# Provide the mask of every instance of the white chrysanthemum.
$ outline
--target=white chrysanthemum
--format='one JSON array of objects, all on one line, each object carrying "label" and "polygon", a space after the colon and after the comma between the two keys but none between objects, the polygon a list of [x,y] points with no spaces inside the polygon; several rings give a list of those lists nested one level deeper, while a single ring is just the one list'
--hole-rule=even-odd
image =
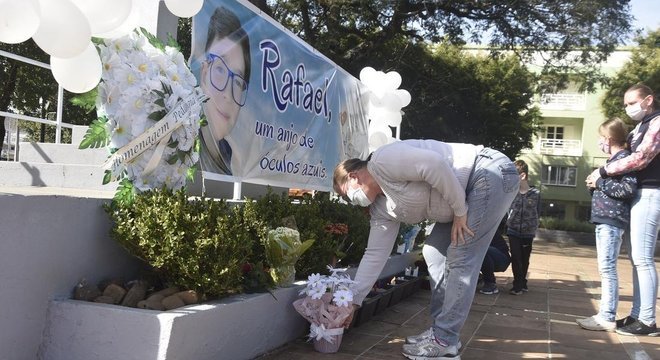
[{"label": "white chrysanthemum", "polygon": [[313,287],[308,290],[308,296],[309,296],[313,299],[319,299],[325,294],[326,290],[326,288],[324,287]]},{"label": "white chrysanthemum", "polygon": [[337,290],[333,295],[333,302],[338,306],[349,306],[350,302],[353,300],[353,296],[352,292],[345,290]]}]

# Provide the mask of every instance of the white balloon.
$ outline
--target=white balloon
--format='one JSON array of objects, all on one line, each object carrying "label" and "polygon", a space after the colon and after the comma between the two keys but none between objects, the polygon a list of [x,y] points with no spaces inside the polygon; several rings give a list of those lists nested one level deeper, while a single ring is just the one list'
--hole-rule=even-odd
[{"label": "white balloon", "polygon": [[399,98],[395,92],[389,91],[385,93],[381,99],[384,108],[390,111],[396,112],[400,111],[400,110],[402,106],[400,98]]},{"label": "white balloon", "polygon": [[135,3],[135,1],[131,1],[131,7],[129,13],[123,22],[119,25],[113,29],[107,32],[99,33],[94,34],[96,37],[112,39],[121,37],[128,34],[138,27],[140,18],[140,12],[139,8]]},{"label": "white balloon", "polygon": [[375,69],[371,67],[364,67],[360,72],[359,77],[362,82],[366,84],[367,83],[367,79],[370,79],[374,77],[376,73]]},{"label": "white balloon", "polygon": [[92,35],[102,34],[113,30],[119,27],[124,22],[131,12],[132,6],[132,0],[72,0],[75,5],[79,8],[88,19],[91,29]]},{"label": "white balloon", "polygon": [[388,90],[395,90],[401,85],[402,79],[399,73],[395,71],[391,71],[385,74],[384,85]]},{"label": "white balloon", "polygon": [[372,123],[382,124],[388,126],[396,127],[400,125],[402,121],[401,111],[399,110],[392,111],[384,107],[380,107],[370,106],[368,109],[368,117],[371,119]]},{"label": "white balloon", "polygon": [[41,0],[40,2],[42,15],[40,25],[36,33],[32,36],[36,44],[49,55],[60,58],[71,58],[83,52],[86,48],[91,39],[91,29],[88,21],[80,9],[69,0]]},{"label": "white balloon", "polygon": [[401,107],[405,107],[410,104],[411,100],[411,95],[407,90],[401,89],[396,89],[395,93],[399,99],[401,106]]},{"label": "white balloon", "polygon": [[0,42],[13,44],[22,42],[27,40],[34,35],[38,28],[40,23],[40,8],[37,0],[0,0]]},{"label": "white balloon", "polygon": [[68,91],[76,93],[83,93],[91,90],[98,85],[101,78],[102,66],[100,58],[96,48],[90,41],[87,47],[81,54],[71,58],[59,58],[51,56],[50,61],[52,73],[57,82]]},{"label": "white balloon", "polygon": [[387,138],[392,136],[392,129],[387,125],[383,122],[373,121],[371,121],[368,128],[368,133],[371,137],[372,134],[378,133],[382,133],[387,134]]},{"label": "white balloon", "polygon": [[200,11],[203,5],[203,0],[165,0],[165,4],[171,13],[179,17],[186,18],[192,17]]},{"label": "white balloon", "polygon": [[375,150],[381,146],[387,144],[389,141],[390,136],[382,132],[375,132],[369,136],[369,145],[370,151],[374,151]]}]

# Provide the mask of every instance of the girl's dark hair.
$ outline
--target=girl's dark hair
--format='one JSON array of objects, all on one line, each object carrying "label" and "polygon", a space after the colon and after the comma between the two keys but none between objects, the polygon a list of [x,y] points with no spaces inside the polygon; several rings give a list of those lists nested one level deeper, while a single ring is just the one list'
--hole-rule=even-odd
[{"label": "girl's dark hair", "polygon": [[221,6],[216,9],[210,19],[208,29],[207,39],[205,49],[206,52],[216,40],[221,40],[227,38],[235,42],[241,47],[243,54],[245,69],[244,79],[249,83],[251,68],[251,59],[249,38],[245,30],[243,29],[239,19],[234,13],[225,7]]},{"label": "girl's dark hair", "polygon": [[639,83],[634,85],[627,89],[625,93],[633,91],[637,91],[642,98],[645,98],[650,95],[653,99],[651,106],[654,110],[660,109],[660,104],[658,98],[650,87],[642,83]]}]

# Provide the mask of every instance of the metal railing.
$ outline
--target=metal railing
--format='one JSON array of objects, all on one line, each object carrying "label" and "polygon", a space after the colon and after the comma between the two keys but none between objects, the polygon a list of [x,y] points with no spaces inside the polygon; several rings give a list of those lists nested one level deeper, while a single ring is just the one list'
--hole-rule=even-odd
[{"label": "metal railing", "polygon": [[[65,123],[62,121],[63,105],[63,92],[64,90],[62,86],[58,85],[57,96],[57,103],[55,120],[51,120],[40,118],[4,111],[0,111],[0,117],[16,119],[17,120],[27,121],[49,125],[56,127],[55,136],[55,143],[61,143],[61,138],[62,128],[73,128],[73,124]],[[15,54],[0,50],[0,55],[15,60],[35,66],[41,67],[47,69],[51,68],[49,64],[44,63]],[[18,153],[19,142],[17,138],[15,145],[14,153]]]},{"label": "metal railing", "polygon": [[539,153],[546,155],[557,155],[582,156],[582,145],[581,140],[552,139],[546,139],[539,139],[538,145],[538,149]]}]

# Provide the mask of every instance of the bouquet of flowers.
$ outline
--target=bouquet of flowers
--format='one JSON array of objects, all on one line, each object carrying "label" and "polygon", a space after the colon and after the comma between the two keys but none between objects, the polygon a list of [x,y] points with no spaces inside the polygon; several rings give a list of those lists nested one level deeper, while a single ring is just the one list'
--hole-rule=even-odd
[{"label": "bouquet of flowers", "polygon": [[199,158],[198,132],[203,120],[201,116],[201,107],[204,97],[182,54],[173,42],[166,45],[142,28],[118,39],[105,39],[97,44],[102,61],[102,79],[97,89],[96,106],[98,117],[91,125],[79,148],[108,146],[111,154],[105,168],[104,184],[121,179],[120,190],[130,193],[165,187],[176,190],[185,185],[186,178],[192,178],[192,171]]},{"label": "bouquet of flowers", "polygon": [[310,331],[309,338],[314,340],[314,348],[320,352],[336,352],[340,345],[344,329],[343,324],[353,311],[352,306],[353,295],[352,286],[355,282],[347,275],[342,273],[343,269],[336,269],[328,266],[332,275],[321,275],[317,273],[309,276],[307,285],[300,293],[304,298],[294,301],[293,305],[297,312],[310,322]]}]

